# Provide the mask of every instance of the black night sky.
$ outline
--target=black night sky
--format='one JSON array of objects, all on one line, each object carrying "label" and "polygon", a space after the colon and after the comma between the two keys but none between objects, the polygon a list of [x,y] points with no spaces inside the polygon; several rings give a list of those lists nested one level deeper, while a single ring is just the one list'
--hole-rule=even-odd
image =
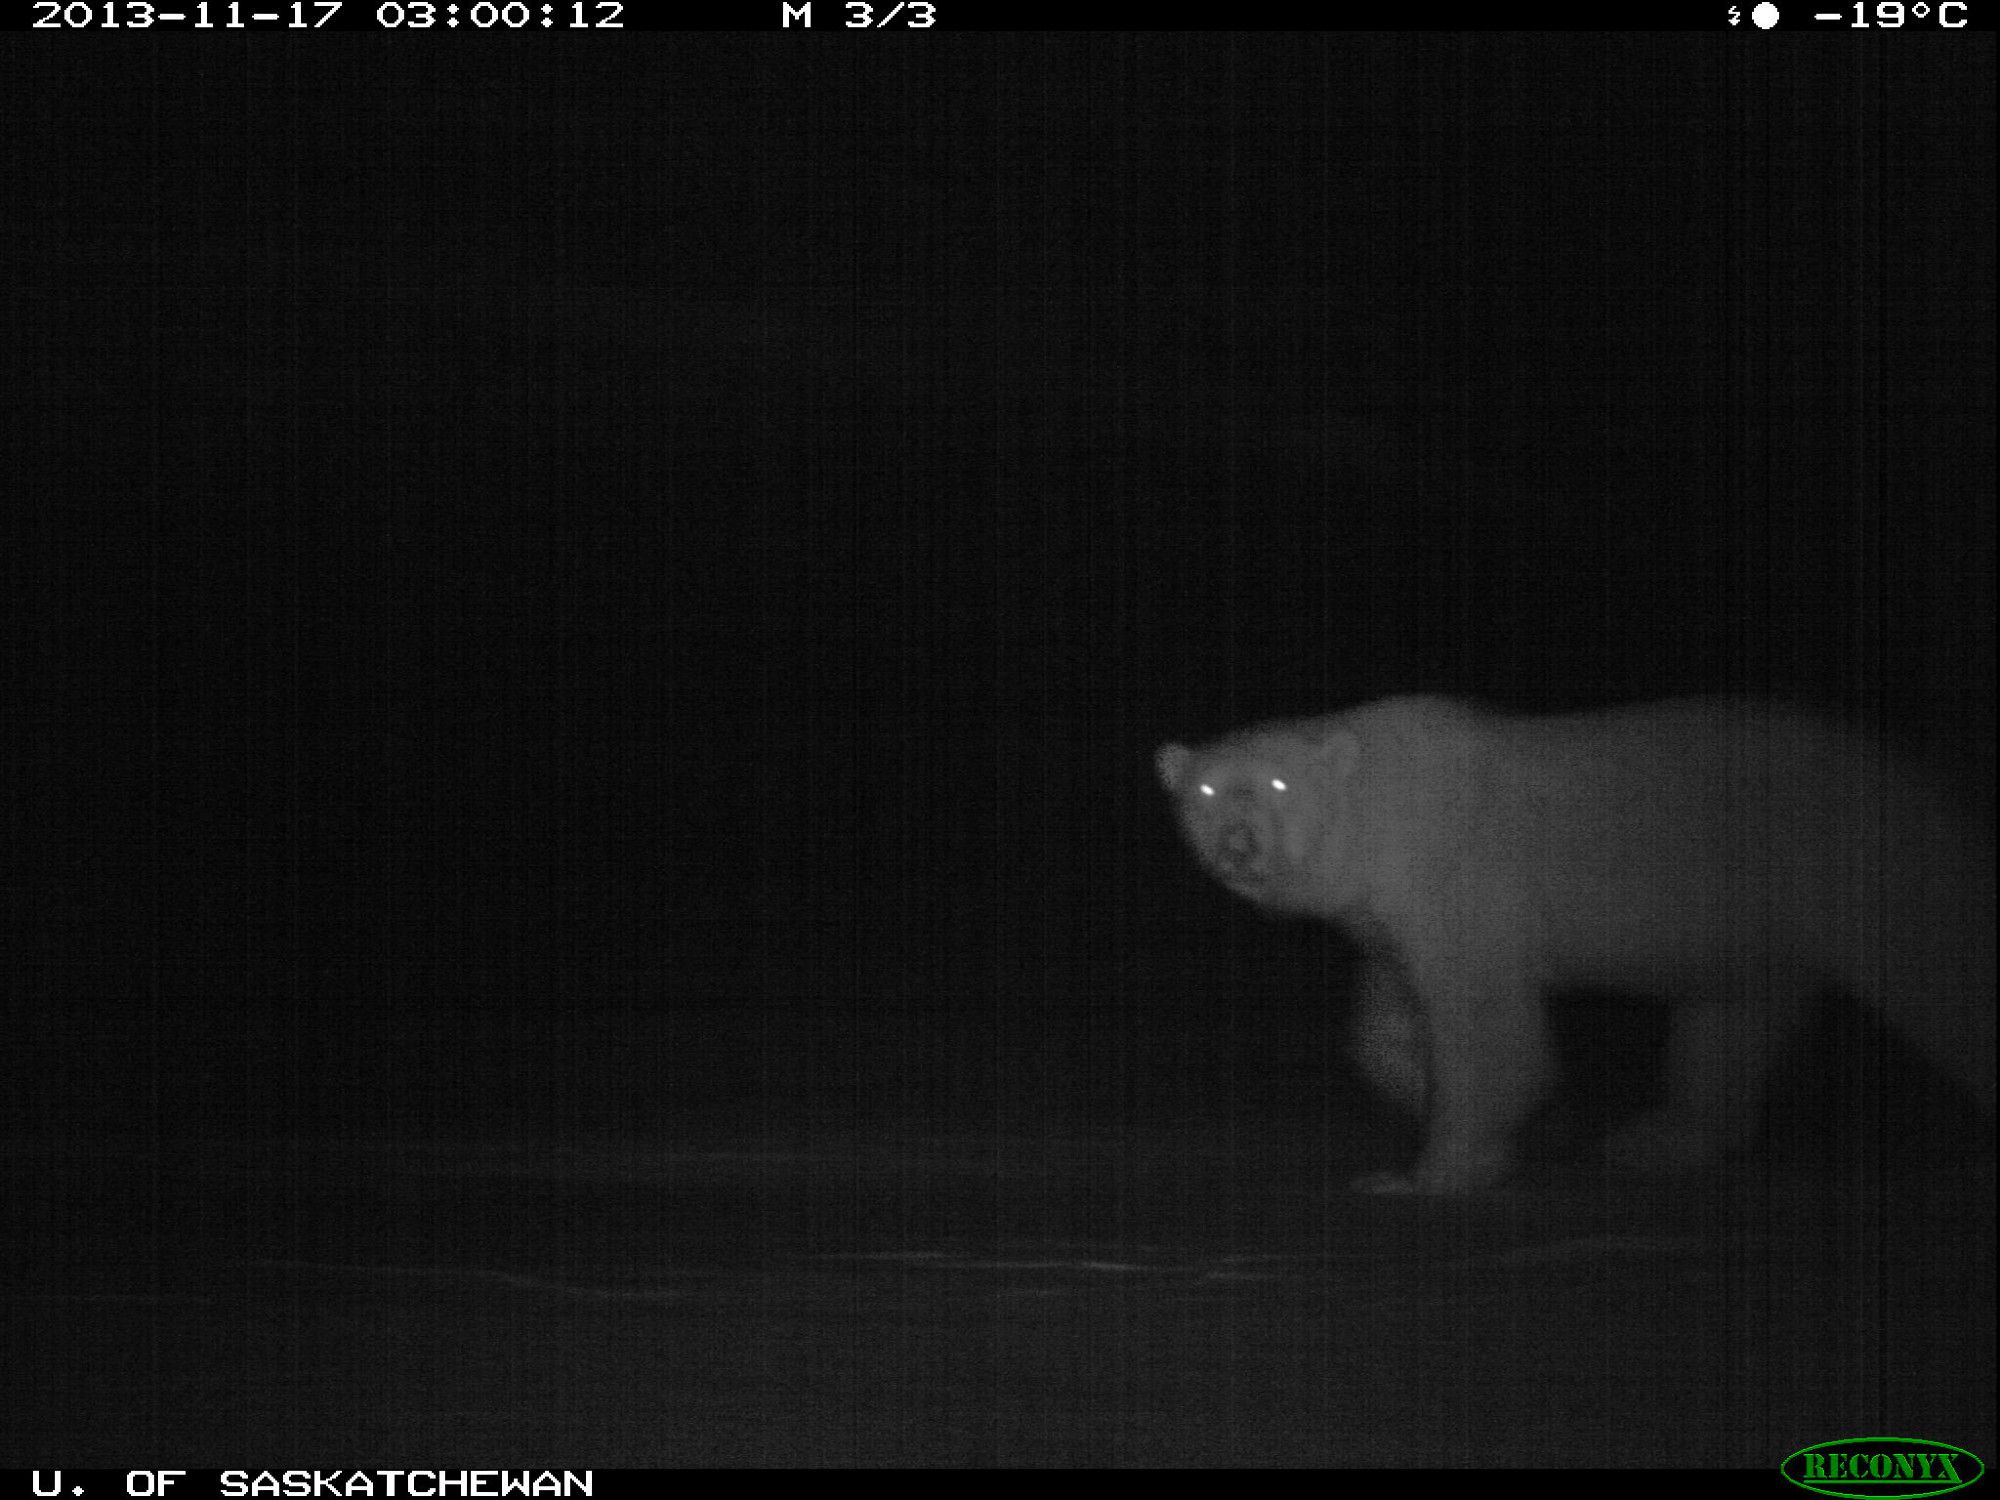
[{"label": "black night sky", "polygon": [[[1416,690],[1547,711],[1708,690],[1780,694],[1875,723],[1978,784],[1993,773],[1995,64],[1991,33],[648,35],[524,44],[345,37],[42,51],[12,60],[12,408],[4,669],[11,862],[0,926],[17,1028],[7,1134],[57,1156],[355,1148],[826,1151],[836,1142],[929,1142],[1046,1166],[1086,1142],[1098,1176],[1051,1189],[1036,1232],[1171,1239],[1276,1213],[1252,1168],[1175,1196],[1159,1156],[1232,1141],[1310,1186],[1412,1140],[1364,1099],[1338,1056],[1349,951],[1335,935],[1258,920],[1193,867],[1152,776],[1156,744]],[[1871,1385],[1809,1430],[1699,1428],[1692,1461],[1771,1463],[1803,1442],[1926,1424]],[[1476,1447],[1407,1462],[1665,1462],[1666,1448]],[[1062,1449],[1066,1462],[1257,1462],[1219,1438],[1207,1449]],[[1978,1447],[1993,1413],[1990,1360],[1933,1435]],[[712,1462],[884,1460],[800,1443],[684,1450]],[[340,1260],[302,1244],[333,1211],[295,1182],[287,1263]],[[246,1418],[199,1452],[320,1453]],[[1041,1462],[1054,1450],[937,1440],[930,1462]],[[549,1438],[552,1456],[666,1465],[681,1454]],[[1386,1448],[1330,1442],[1289,1462],[1398,1461]]]}]

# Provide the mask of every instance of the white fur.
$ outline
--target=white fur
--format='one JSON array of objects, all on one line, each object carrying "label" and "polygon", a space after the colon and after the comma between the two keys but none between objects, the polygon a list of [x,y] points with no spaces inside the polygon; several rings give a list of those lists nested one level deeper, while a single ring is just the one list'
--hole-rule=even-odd
[{"label": "white fur", "polygon": [[1556,987],[1616,989],[1679,1003],[1668,1059],[1668,1103],[1611,1142],[1613,1160],[1640,1168],[1685,1169],[1739,1140],[1754,1123],[1770,1052],[1815,995],[1834,988],[1871,1005],[1945,1073],[1961,1080],[1990,1115],[1994,1088],[1994,887],[1991,843],[1921,771],[1862,736],[1813,719],[1738,700],[1688,699],[1564,717],[1507,717],[1444,698],[1394,698],[1338,715],[1266,725],[1201,750],[1164,746],[1157,763],[1195,852],[1226,886],[1269,910],[1339,922],[1364,948],[1356,1057],[1383,1092],[1427,1114],[1426,1146],[1409,1174],[1377,1174],[1357,1184],[1375,1190],[1457,1194],[1493,1185],[1508,1171],[1515,1133],[1543,1095],[1553,1070],[1544,999]]}]

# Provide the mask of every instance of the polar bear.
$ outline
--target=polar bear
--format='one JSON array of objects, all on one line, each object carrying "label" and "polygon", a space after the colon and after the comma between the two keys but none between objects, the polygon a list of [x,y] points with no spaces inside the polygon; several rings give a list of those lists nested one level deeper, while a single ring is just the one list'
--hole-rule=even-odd
[{"label": "polar bear", "polygon": [[1364,951],[1352,1047],[1373,1085],[1426,1119],[1425,1144],[1412,1170],[1357,1178],[1361,1191],[1465,1194],[1497,1184],[1509,1170],[1514,1136],[1543,1096],[1554,1073],[1545,1000],[1552,990],[1585,986],[1674,1002],[1664,1105],[1626,1128],[1610,1143],[1613,1161],[1638,1169],[1684,1171],[1738,1142],[1755,1126],[1769,1054],[1814,998],[1836,989],[1868,1004],[1992,1114],[1994,1085],[1994,880],[1991,842],[1919,768],[1860,735],[1808,716],[1740,699],[1686,699],[1555,717],[1513,717],[1447,698],[1401,696],[1331,716],[1270,723],[1197,749],[1170,743],[1157,752],[1157,768],[1196,856],[1223,885],[1269,912],[1336,922]]}]

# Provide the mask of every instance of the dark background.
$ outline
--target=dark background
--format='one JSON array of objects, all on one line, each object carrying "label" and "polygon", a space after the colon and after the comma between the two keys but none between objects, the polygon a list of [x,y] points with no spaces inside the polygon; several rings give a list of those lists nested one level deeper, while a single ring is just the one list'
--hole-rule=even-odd
[{"label": "dark background", "polygon": [[890,1131],[981,1140],[1275,1132],[1325,1164],[1372,1115],[1336,1058],[1347,950],[1326,933],[1260,922],[1205,880],[1180,848],[1151,769],[1157,743],[1412,690],[1553,710],[1694,690],[1773,692],[1875,724],[1982,786],[1993,748],[1994,56],[1991,34],[1817,33],[559,37],[553,39],[285,37],[19,48],[8,66],[10,438],[3,575],[7,858],[0,959],[16,1021],[5,1125],[19,1140],[801,1143]]}]

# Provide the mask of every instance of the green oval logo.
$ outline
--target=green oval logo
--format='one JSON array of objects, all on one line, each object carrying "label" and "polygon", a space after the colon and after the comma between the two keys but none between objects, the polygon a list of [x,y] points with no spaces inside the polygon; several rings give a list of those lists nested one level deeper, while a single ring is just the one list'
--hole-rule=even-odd
[{"label": "green oval logo", "polygon": [[1935,1441],[1889,1436],[1876,1436],[1828,1441],[1797,1450],[1781,1463],[1781,1473],[1798,1487],[1825,1495],[1875,1500],[1877,1496],[1905,1500],[1945,1494],[1971,1484],[1984,1473],[1984,1463],[1968,1450]]}]

